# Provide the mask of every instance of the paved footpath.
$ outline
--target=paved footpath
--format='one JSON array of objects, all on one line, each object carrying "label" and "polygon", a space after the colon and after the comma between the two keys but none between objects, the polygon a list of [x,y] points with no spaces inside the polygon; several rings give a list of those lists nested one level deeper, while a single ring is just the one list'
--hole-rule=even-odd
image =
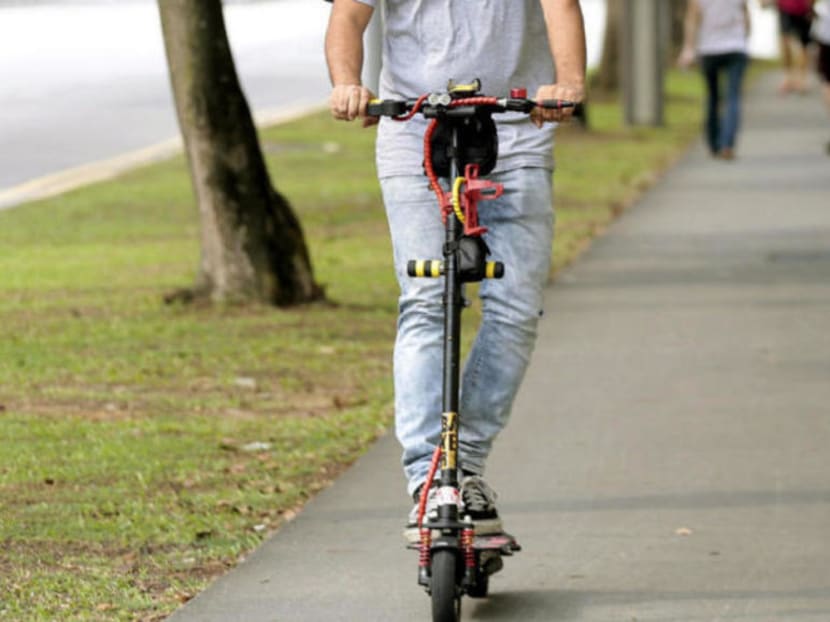
[{"label": "paved footpath", "polygon": [[[777,76],[765,76],[748,101],[739,159],[732,163],[716,162],[696,147],[549,290],[541,338],[511,424],[492,457],[488,476],[500,494],[500,511],[526,549],[492,579],[490,599],[464,602],[464,620],[641,622],[748,621],[830,621],[830,159],[822,151],[830,135],[830,123],[816,96],[783,100],[774,95]],[[416,555],[403,549],[400,527],[409,508],[398,469],[399,448],[392,436],[385,438],[270,541],[172,617],[173,622],[246,621],[421,621],[429,619],[429,600],[416,585]]]}]

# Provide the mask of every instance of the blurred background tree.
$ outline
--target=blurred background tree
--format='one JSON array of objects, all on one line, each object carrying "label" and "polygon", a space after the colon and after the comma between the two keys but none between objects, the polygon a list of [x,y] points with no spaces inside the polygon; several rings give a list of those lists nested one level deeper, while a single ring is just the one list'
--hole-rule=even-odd
[{"label": "blurred background tree", "polygon": [[[591,84],[592,88],[599,91],[612,92],[618,90],[620,86],[620,43],[624,6],[624,0],[607,0],[606,22],[602,54],[598,70],[593,76]],[[670,8],[669,25],[669,43],[666,47],[668,56],[666,60],[670,64],[676,56],[682,44],[683,36],[683,22],[687,0],[656,0],[662,2],[667,2]]]}]

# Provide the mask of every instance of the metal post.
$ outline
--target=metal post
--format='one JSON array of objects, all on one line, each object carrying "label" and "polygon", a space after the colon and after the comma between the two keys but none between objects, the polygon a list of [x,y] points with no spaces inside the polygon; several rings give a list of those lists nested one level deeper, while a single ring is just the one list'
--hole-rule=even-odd
[{"label": "metal post", "polygon": [[641,125],[658,126],[664,123],[664,67],[665,49],[663,43],[668,4],[665,0],[624,0],[623,26],[621,35],[622,82],[624,98],[625,120],[629,125]]}]

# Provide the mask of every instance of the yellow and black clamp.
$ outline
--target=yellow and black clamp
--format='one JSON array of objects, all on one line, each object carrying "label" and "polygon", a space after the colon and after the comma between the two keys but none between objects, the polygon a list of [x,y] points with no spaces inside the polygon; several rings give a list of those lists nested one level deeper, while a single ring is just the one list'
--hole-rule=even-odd
[{"label": "yellow and black clamp", "polygon": [[[407,265],[407,273],[409,277],[426,278],[438,278],[444,274],[444,263],[440,260],[410,260]],[[483,264],[482,269],[470,269],[462,270],[462,282],[476,282],[485,279],[501,279],[504,275],[504,263],[495,261],[489,261]]]},{"label": "yellow and black clamp", "polygon": [[485,273],[484,278],[491,279],[501,279],[504,275],[504,265],[502,262],[494,261],[488,261],[485,265]]},{"label": "yellow and black clamp", "polygon": [[443,262],[440,260],[410,260],[407,265],[407,272],[409,277],[434,278],[439,278],[443,273]]}]

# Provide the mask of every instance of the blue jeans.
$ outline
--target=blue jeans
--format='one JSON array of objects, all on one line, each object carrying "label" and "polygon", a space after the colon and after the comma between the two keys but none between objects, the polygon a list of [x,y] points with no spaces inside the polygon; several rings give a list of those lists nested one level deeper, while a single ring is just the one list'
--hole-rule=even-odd
[{"label": "blue jeans", "polygon": [[[723,54],[702,55],[701,65],[707,88],[707,109],[705,130],[707,143],[711,152],[716,154],[725,148],[734,149],[737,134],[740,124],[742,83],[748,60],[746,53],[727,53]],[[721,114],[720,74],[725,72],[727,80],[725,112]]]},{"label": "blue jeans", "polygon": [[[491,251],[491,259],[505,263],[504,279],[484,281],[479,288],[483,311],[482,322],[461,375],[459,450],[459,467],[468,472],[482,474],[494,439],[505,425],[535,344],[537,324],[542,313],[543,289],[549,278],[553,233],[552,172],[541,168],[524,168],[490,176],[506,186],[502,198],[479,203],[479,222],[490,229],[484,237]],[[395,266],[400,288],[398,331],[394,355],[396,434],[403,448],[402,460],[410,494],[424,481],[434,449],[440,442],[442,402],[443,279],[415,279],[405,274],[408,259],[441,259],[445,233],[435,195],[428,189],[427,180],[421,175],[384,178],[381,183],[392,238]]]}]

